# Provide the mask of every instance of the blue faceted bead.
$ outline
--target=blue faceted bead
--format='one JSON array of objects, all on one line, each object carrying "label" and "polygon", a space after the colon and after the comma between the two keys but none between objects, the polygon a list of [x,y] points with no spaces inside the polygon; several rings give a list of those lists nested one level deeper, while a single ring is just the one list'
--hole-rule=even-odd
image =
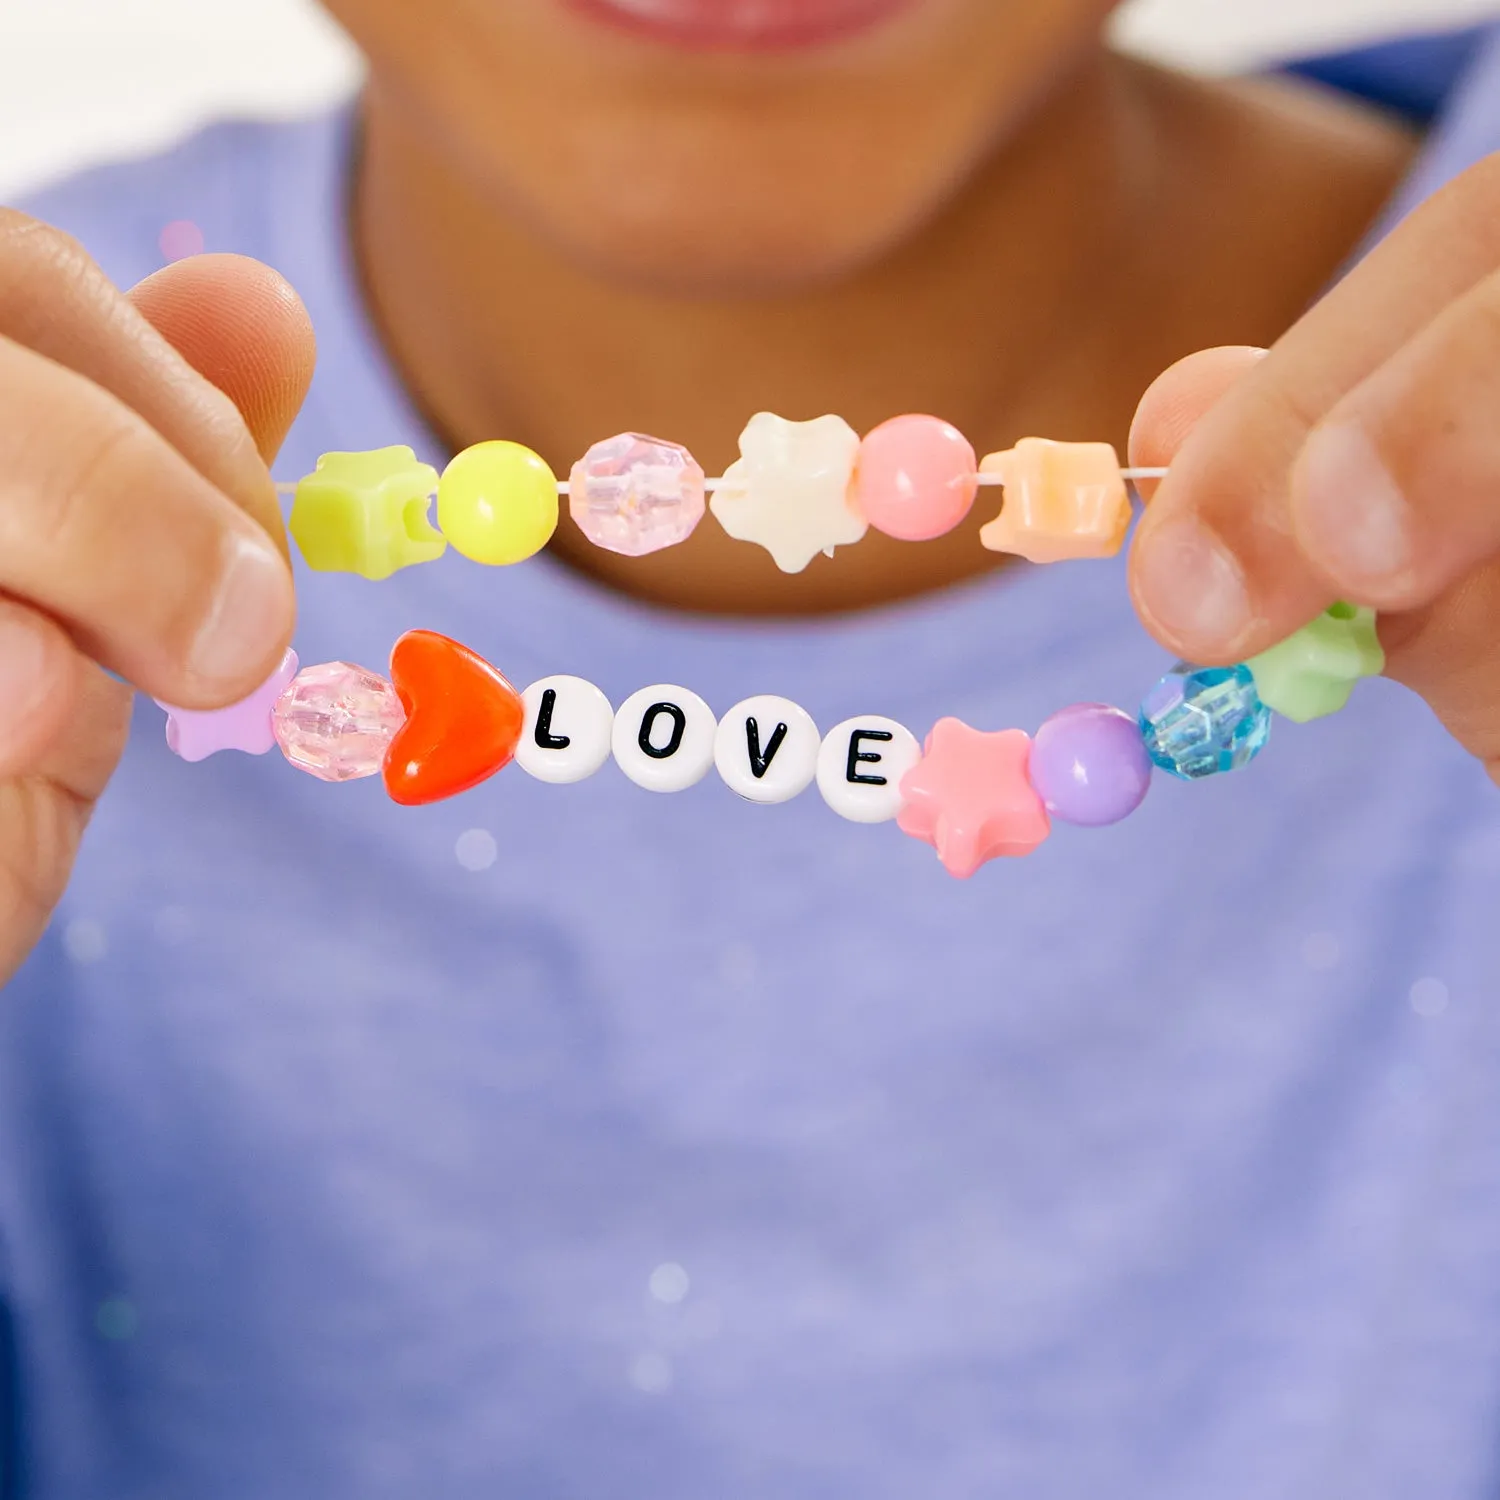
[{"label": "blue faceted bead", "polygon": [[1259,698],[1250,668],[1241,665],[1229,668],[1177,668],[1161,680],[1143,702],[1140,719],[1145,744],[1154,763],[1181,779],[1195,780],[1241,768],[1259,754],[1269,739],[1272,713]]}]

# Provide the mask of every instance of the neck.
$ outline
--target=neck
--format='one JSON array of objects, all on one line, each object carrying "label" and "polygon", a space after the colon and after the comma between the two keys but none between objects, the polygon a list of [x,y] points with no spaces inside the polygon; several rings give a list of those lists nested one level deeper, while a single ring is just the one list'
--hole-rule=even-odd
[{"label": "neck", "polygon": [[[1184,161],[1196,144],[1189,86],[1099,50],[1090,54],[929,225],[877,262],[835,281],[752,295],[681,294],[616,283],[540,243],[374,80],[367,94],[354,230],[370,301],[397,365],[435,428],[456,447],[502,435],[533,445],[561,475],[594,440],[630,429],[682,442],[712,474],[735,458],[738,430],[759,409],[799,419],[836,411],[862,432],[900,411],[930,411],[956,423],[982,452],[1031,433],[1122,441],[1137,396],[1157,371],[1201,342],[1271,342],[1337,263],[1390,184],[1373,171],[1319,203],[1299,264],[1258,294],[1248,273],[1224,280],[1236,224]],[[781,614],[850,609],[933,589],[996,566],[974,535],[993,507],[983,496],[969,523],[937,542],[906,546],[875,534],[795,577],[782,576],[758,549],[731,542],[709,518],[686,544],[644,559],[627,560],[589,546],[564,518],[553,547],[605,583],[670,606],[718,613]],[[1165,263],[1159,248],[1169,234],[1186,240],[1196,259]]]}]

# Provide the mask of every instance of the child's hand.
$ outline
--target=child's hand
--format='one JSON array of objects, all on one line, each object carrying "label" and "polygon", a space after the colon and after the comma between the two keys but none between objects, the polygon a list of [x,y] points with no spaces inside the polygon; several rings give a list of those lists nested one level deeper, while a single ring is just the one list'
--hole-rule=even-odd
[{"label": "child's hand", "polygon": [[1500,779],[1500,157],[1491,157],[1419,211],[1263,358],[1253,350],[1209,350],[1168,371],[1144,398],[1131,442],[1133,463],[1172,466],[1140,527],[1131,562],[1133,596],[1146,623],[1163,643],[1186,659],[1213,666],[1243,660],[1288,635],[1338,598],[1379,608],[1390,674],[1426,696],[1454,735]]},{"label": "child's hand", "polygon": [[122,295],[69,238],[20,214],[0,209],[0,982],[7,978],[37,938],[63,888],[83,826],[125,743],[129,693],[91,664],[101,662],[154,696],[191,708],[221,707],[251,692],[273,669],[291,634],[295,602],[275,492],[266,467],[305,395],[313,358],[312,334],[302,306],[278,276],[253,262],[218,255],[180,262]]}]

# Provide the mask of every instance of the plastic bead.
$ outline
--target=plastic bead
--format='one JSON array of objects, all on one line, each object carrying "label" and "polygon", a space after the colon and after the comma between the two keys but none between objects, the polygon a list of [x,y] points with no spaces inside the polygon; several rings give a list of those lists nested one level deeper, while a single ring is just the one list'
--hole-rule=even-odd
[{"label": "plastic bead", "polygon": [[518,443],[497,440],[478,443],[460,453],[448,464],[438,484],[437,513],[440,530],[457,551],[474,561],[493,566],[511,565],[529,558],[545,547],[555,530],[559,516],[559,498],[555,474],[538,454]]},{"label": "plastic bead", "polygon": [[1100,704],[1079,704],[1063,710],[1043,723],[1033,740],[1029,769],[1031,784],[1043,800],[1050,815],[1065,822],[1086,827],[1102,827],[1124,820],[1140,806],[1150,787],[1153,766],[1136,719],[1116,708]]},{"label": "plastic bead", "polygon": [[816,774],[820,792],[831,809],[844,819],[863,824],[877,824],[896,818],[904,804],[901,789],[902,778],[922,759],[922,746],[904,725],[882,716],[871,715],[846,720],[827,733],[819,752]]},{"label": "plastic bead", "polygon": [[1116,451],[1109,444],[1067,444],[1029,437],[1009,451],[987,456],[980,466],[982,473],[1002,475],[1005,493],[1001,515],[980,530],[981,544],[991,550],[1019,555],[1035,563],[1049,563],[1067,559],[1108,557],[1120,552],[1131,520],[1129,496]]},{"label": "plastic bead", "polygon": [[570,515],[585,537],[594,545],[627,556],[641,556],[684,542],[706,514],[705,473],[684,447],[630,432],[594,445],[572,468],[570,478]]},{"label": "plastic bead", "polygon": [[699,695],[675,685],[655,685],[638,691],[625,701],[615,715],[611,745],[616,762],[631,781],[647,790],[665,793],[682,791],[701,781],[713,764],[717,721],[712,711]]},{"label": "plastic bead", "polygon": [[188,710],[157,701],[167,714],[166,739],[169,749],[186,761],[198,762],[219,751],[235,750],[254,755],[266,754],[276,743],[273,727],[273,708],[298,671],[298,659],[295,651],[287,649],[277,669],[262,685],[242,700],[223,709],[207,711]]},{"label": "plastic bead", "polygon": [[407,566],[432,561],[444,554],[446,542],[427,520],[433,492],[439,483],[436,469],[417,461],[411,447],[394,446],[368,452],[333,452],[319,457],[314,473],[299,481],[288,525],[307,565],[314,570],[350,572],[379,581]]},{"label": "plastic bead", "polygon": [[610,757],[614,712],[606,695],[592,683],[576,676],[556,675],[532,683],[522,695],[526,718],[515,758],[522,769],[539,780],[554,784],[573,784],[594,775]]},{"label": "plastic bead", "polygon": [[855,506],[873,528],[898,539],[913,541],[931,540],[954,529],[969,512],[978,490],[977,461],[973,447],[954,426],[933,416],[903,415],[886,422],[868,434],[860,447],[855,488]]},{"label": "plastic bead", "polygon": [[741,458],[729,467],[709,506],[729,536],[766,547],[782,572],[801,573],[820,551],[831,555],[836,546],[859,542],[869,525],[853,506],[850,493],[860,441],[853,429],[838,416],[824,416],[808,422],[791,422],[765,411],[753,417],[740,438]]},{"label": "plastic bead", "polygon": [[806,711],[787,698],[759,695],[742,701],[725,714],[718,725],[715,741],[715,763],[724,782],[743,799],[760,804],[786,803],[802,793],[814,780],[821,741],[817,726]]},{"label": "plastic bead", "polygon": [[948,873],[960,878],[970,877],[986,862],[996,857],[1028,855],[1050,835],[1050,822],[1045,807],[1026,775],[1032,742],[1023,731],[981,732],[952,717],[940,720],[927,739],[923,758],[902,780],[901,791],[906,803],[897,820],[902,831],[934,846]]},{"label": "plastic bead", "polygon": [[465,646],[435,632],[415,629],[399,638],[391,652],[390,677],[407,717],[388,748],[383,768],[384,784],[392,800],[404,805],[423,805],[461,793],[495,774],[513,759],[525,715],[521,698],[498,670]]},{"label": "plastic bead", "polygon": [[1289,638],[1248,661],[1261,700],[1271,711],[1302,724],[1341,711],[1346,705],[1357,682],[1384,672],[1385,654],[1378,637],[1375,611],[1339,602]]},{"label": "plastic bead", "polygon": [[406,718],[397,692],[386,679],[361,667],[343,661],[315,665],[300,672],[278,699],[273,710],[273,731],[286,759],[297,768],[326,782],[341,782],[378,775],[389,746]]},{"label": "plastic bead", "polygon": [[1259,698],[1251,671],[1241,664],[1232,668],[1176,669],[1161,680],[1142,705],[1140,725],[1148,753],[1156,764],[1180,779],[1195,780],[1241,768],[1257,756],[1270,738],[1271,714]]}]

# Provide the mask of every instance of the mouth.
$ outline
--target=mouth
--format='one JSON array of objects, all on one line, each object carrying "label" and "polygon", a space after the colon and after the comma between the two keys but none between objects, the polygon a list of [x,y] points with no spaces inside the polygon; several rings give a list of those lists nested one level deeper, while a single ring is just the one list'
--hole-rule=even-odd
[{"label": "mouth", "polygon": [[917,0],[565,0],[571,9],[595,20],[657,42],[688,49],[751,52],[800,50],[847,40],[876,27],[898,13],[910,8]]}]

